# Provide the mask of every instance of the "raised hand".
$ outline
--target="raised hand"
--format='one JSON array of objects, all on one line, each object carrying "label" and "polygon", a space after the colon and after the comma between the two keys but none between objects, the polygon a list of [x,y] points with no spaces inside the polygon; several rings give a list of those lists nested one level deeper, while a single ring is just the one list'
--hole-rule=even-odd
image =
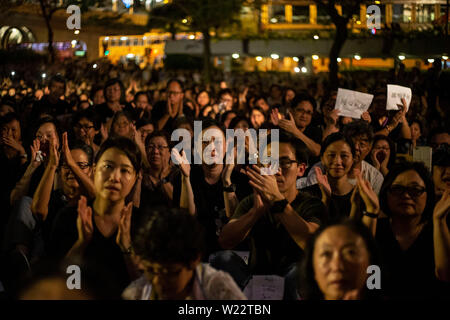
[{"label": "raised hand", "polygon": [[442,196],[442,198],[436,203],[433,214],[433,218],[437,220],[444,220],[447,216],[450,211],[450,189],[447,189]]},{"label": "raised hand", "polygon": [[272,123],[276,126],[280,125],[279,124],[279,120],[280,120],[279,116],[279,112],[277,108],[273,108],[270,115]]},{"label": "raised hand", "polygon": [[131,236],[130,232],[131,224],[131,220],[133,204],[134,203],[130,202],[122,209],[121,214],[116,241],[117,244],[123,252],[128,250],[131,246]]},{"label": "raised hand", "polygon": [[323,171],[319,168],[321,167],[316,166],[314,169],[316,174],[317,180],[317,181],[322,192],[322,195],[326,197],[326,198],[330,198],[332,193],[331,188],[326,175],[321,172]]},{"label": "raised hand", "polygon": [[370,123],[371,123],[371,117],[368,111],[366,111],[362,113],[361,118],[362,119],[367,122]]},{"label": "raised hand", "polygon": [[102,141],[104,141],[108,139],[108,131],[107,127],[103,122],[101,125],[100,132],[102,137]]},{"label": "raised hand", "polygon": [[289,112],[288,111],[289,119],[283,119],[279,120],[279,126],[285,131],[295,135],[299,131],[296,125],[293,117],[291,113]]},{"label": "raised hand", "polygon": [[93,232],[92,212],[92,208],[87,205],[87,201],[86,197],[82,196],[78,202],[78,215],[77,222],[78,238],[78,242],[82,244],[86,244],[90,242],[92,238]]},{"label": "raised hand", "polygon": [[64,132],[62,136],[62,151],[64,155],[67,165],[69,165],[69,167],[76,165],[76,163],[71,154],[68,142],[68,136],[67,132]]},{"label": "raised hand", "polygon": [[380,162],[378,160],[377,156],[380,151],[381,153],[381,150],[377,150],[371,153],[371,159],[374,167],[379,170],[381,166]]},{"label": "raised hand", "polygon": [[338,121],[339,115],[340,110],[336,109],[333,109],[326,115],[324,119],[325,119],[326,124],[330,126],[336,126]]},{"label": "raised hand", "polygon": [[172,162],[179,167],[183,175],[187,178],[190,176],[190,171],[191,167],[184,151],[185,150],[182,150],[180,155],[179,151],[175,148],[173,148],[171,154]]},{"label": "raised hand", "polygon": [[50,140],[49,147],[49,160],[48,165],[49,165],[53,167],[58,167],[60,159],[60,154],[57,147],[56,138],[54,135]]},{"label": "raised hand", "polygon": [[371,213],[378,214],[380,210],[380,206],[378,197],[374,191],[373,190],[371,185],[369,181],[364,179],[360,171],[359,171],[354,175],[356,176],[358,192],[361,198],[364,202],[366,207],[366,210]]},{"label": "raised hand", "polygon": [[235,164],[233,163],[229,164],[225,164],[224,168],[221,175],[222,181],[224,185],[228,185],[227,186],[231,184],[231,177]]},{"label": "raised hand", "polygon": [[3,137],[2,140],[3,143],[8,146],[19,152],[20,154],[24,154],[26,153],[21,143],[10,137]]},{"label": "raised hand", "polygon": [[253,165],[246,168],[246,170],[240,170],[250,178],[249,183],[261,196],[263,200],[269,203],[276,201],[286,199],[279,190],[278,185],[276,179],[274,175],[261,175],[260,170],[261,170],[257,165]]}]

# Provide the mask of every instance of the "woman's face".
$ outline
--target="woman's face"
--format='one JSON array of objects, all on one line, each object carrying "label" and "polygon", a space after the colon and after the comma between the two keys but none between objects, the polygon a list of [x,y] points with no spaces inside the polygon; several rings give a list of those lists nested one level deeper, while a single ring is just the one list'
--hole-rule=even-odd
[{"label": "woman's face", "polygon": [[287,90],[285,95],[285,99],[287,103],[291,101],[295,98],[295,93],[294,91],[289,89],[290,90]]},{"label": "woman's face", "polygon": [[321,160],[324,167],[328,175],[336,179],[342,178],[342,177],[347,175],[351,168],[353,163],[353,158],[350,146],[344,141],[336,141],[328,146],[322,156]]},{"label": "woman's face", "polygon": [[131,137],[131,123],[127,117],[122,115],[117,118],[113,125],[113,133],[119,136],[126,137]]},{"label": "woman's face", "polygon": [[411,132],[411,136],[412,140],[416,140],[420,138],[421,134],[420,126],[415,122],[413,122],[410,127]]},{"label": "woman's face", "polygon": [[74,131],[76,138],[80,140],[85,142],[86,144],[90,144],[90,141],[93,141],[95,135],[96,135],[97,131],[95,130],[94,123],[90,120],[86,118],[82,118],[75,124],[74,129]]},{"label": "woman's face", "polygon": [[141,127],[137,130],[141,135],[141,140],[144,141],[145,141],[146,137],[154,131],[154,125],[152,124],[147,124]]},{"label": "woman's face", "polygon": [[313,253],[313,264],[314,276],[319,288],[323,294],[326,300],[338,300],[343,299],[345,295],[351,291],[358,290],[362,290],[366,284],[367,274],[367,269],[370,263],[370,255],[366,245],[362,237],[344,226],[332,226],[325,230],[316,240]]},{"label": "woman's face", "polygon": [[209,104],[210,100],[209,96],[207,92],[204,91],[200,93],[197,98],[197,102],[201,108]]},{"label": "woman's face", "polygon": [[151,138],[147,145],[146,149],[148,160],[151,166],[160,167],[169,166],[170,153],[169,146],[165,138],[160,136]]},{"label": "woman's face", "polygon": [[130,192],[134,185],[136,180],[136,172],[128,156],[122,151],[116,148],[110,148],[103,153],[95,167],[94,172],[94,182],[97,195],[102,198],[114,202],[123,201]]},{"label": "woman's face", "polygon": [[[92,174],[92,169],[89,163],[87,154],[83,150],[79,149],[72,149],[71,152],[72,157],[80,168],[89,178]],[[77,179],[75,175],[65,161],[64,161],[61,168],[61,176],[64,188],[79,188],[80,186]]]},{"label": "woman's face", "polygon": [[381,164],[386,158],[389,159],[390,157],[390,147],[388,141],[384,140],[379,140],[374,143],[374,144],[371,152],[374,156],[376,152],[377,154],[377,159]]},{"label": "woman's face", "polygon": [[38,131],[36,133],[36,137],[40,142],[40,150],[48,156],[49,154],[50,142],[54,137],[56,140],[56,147],[59,148],[59,139],[58,134],[57,134],[55,125],[52,123],[48,122],[39,127]]},{"label": "woman's face", "polygon": [[121,88],[119,84],[117,83],[114,84],[110,86],[105,89],[106,99],[109,102],[118,102],[120,101],[121,93]]},{"label": "woman's face", "polygon": [[264,123],[265,119],[264,115],[259,111],[257,110],[253,110],[250,118],[252,124],[255,129],[257,129]]},{"label": "woman's face", "polygon": [[393,216],[408,216],[412,217],[417,216],[421,216],[426,206],[427,196],[425,183],[420,176],[415,170],[409,170],[398,175],[395,179],[387,193],[387,204]]},{"label": "woman's face", "polygon": [[[165,300],[180,299],[180,295],[186,288],[193,278],[195,266],[189,267],[180,263],[172,263],[168,264],[154,263],[142,259],[140,263],[144,271],[146,277],[152,284],[159,298]],[[187,292],[188,295],[191,292]]]}]

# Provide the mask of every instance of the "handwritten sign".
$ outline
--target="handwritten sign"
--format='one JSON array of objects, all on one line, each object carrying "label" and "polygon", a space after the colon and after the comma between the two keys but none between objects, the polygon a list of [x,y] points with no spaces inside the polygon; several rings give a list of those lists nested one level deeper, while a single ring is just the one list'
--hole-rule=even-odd
[{"label": "handwritten sign", "polygon": [[243,292],[249,300],[282,300],[284,295],[284,278],[276,275],[254,275],[246,287]]},{"label": "handwritten sign", "polygon": [[338,91],[336,100],[335,109],[340,110],[339,115],[353,118],[360,119],[363,112],[367,111],[373,99],[373,95],[359,92],[351,90],[339,88]]},{"label": "handwritten sign", "polygon": [[408,111],[411,100],[412,94],[411,88],[401,86],[397,85],[388,84],[387,87],[387,97],[386,110],[399,110],[399,109],[398,105],[402,105],[401,98],[404,98],[406,101]]}]

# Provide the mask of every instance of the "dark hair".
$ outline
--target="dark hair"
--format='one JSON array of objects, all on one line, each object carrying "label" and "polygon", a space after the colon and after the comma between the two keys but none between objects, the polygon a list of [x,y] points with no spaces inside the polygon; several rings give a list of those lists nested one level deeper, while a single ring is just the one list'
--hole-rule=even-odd
[{"label": "dark hair", "polygon": [[291,108],[295,109],[301,102],[306,101],[310,103],[312,105],[313,113],[317,112],[316,111],[317,104],[315,100],[312,96],[305,94],[299,94],[295,96],[291,103]]},{"label": "dark hair", "polygon": [[235,128],[239,122],[244,121],[250,126],[250,122],[249,121],[246,117],[240,116],[238,115],[231,120],[229,125],[229,129],[235,129]]},{"label": "dark hair", "polygon": [[[279,144],[283,143],[290,144],[294,151],[295,157],[297,161],[297,163],[301,164],[304,163],[308,166],[309,154],[307,147],[304,142],[298,139],[297,139],[290,134],[280,130],[279,139]],[[270,141],[270,139],[267,140]]]},{"label": "dark hair", "polygon": [[200,257],[203,251],[205,241],[202,227],[195,217],[181,209],[162,206],[144,213],[145,216],[139,225],[141,226],[134,235],[133,240],[133,245],[136,253],[144,259],[152,262],[167,263],[181,263],[187,266]]},{"label": "dark hair", "polygon": [[136,101],[139,96],[142,95],[146,96],[149,103],[150,101],[150,99],[148,93],[145,91],[141,91],[137,92],[134,96],[134,101]]},{"label": "dark hair", "polygon": [[74,114],[72,118],[72,125],[73,127],[77,125],[77,124],[81,119],[85,118],[92,122],[94,126],[95,130],[100,130],[101,124],[101,120],[97,113],[91,108],[86,108],[88,109],[81,110],[75,113]]},{"label": "dark hair", "polygon": [[168,89],[171,83],[175,82],[179,84],[180,87],[183,92],[185,91],[183,82],[180,80],[176,78],[171,78],[167,83],[166,89]]},{"label": "dark hair", "polygon": [[372,128],[366,121],[362,120],[357,120],[346,124],[343,128],[343,134],[350,139],[357,136],[362,135],[366,135],[369,141],[369,143],[373,141],[374,137],[374,133]]},{"label": "dark hair", "polygon": [[435,202],[435,196],[434,185],[428,170],[422,162],[403,162],[393,166],[389,171],[385,178],[381,187],[379,196],[381,209],[386,215],[391,216],[392,214],[388,206],[387,198],[389,190],[397,176],[404,172],[412,170],[418,173],[422,180],[424,181],[427,194],[427,199],[425,208],[422,214],[421,222],[429,221],[432,215]]},{"label": "dark hair", "polygon": [[20,124],[20,119],[18,114],[14,112],[11,112],[4,115],[5,116],[0,117],[0,128],[4,127],[7,124],[15,120],[19,122]]},{"label": "dark hair", "polygon": [[[342,221],[336,222],[329,225],[324,225],[314,233],[314,235],[309,238],[305,251],[304,257],[300,265],[299,284],[299,293],[304,300],[323,300],[324,297],[315,279],[315,275],[313,263],[313,257],[315,246],[317,240],[323,232],[332,227],[338,226],[342,226],[347,228],[354,233],[358,235],[363,239],[369,254],[369,265],[380,265],[381,263],[378,249],[375,241],[370,231],[362,222],[354,220],[347,219]],[[369,290],[365,287],[363,295],[368,298],[371,292],[376,290]]]},{"label": "dark hair", "polygon": [[169,146],[170,148],[170,143],[171,141],[169,136],[167,132],[163,131],[159,131],[157,130],[148,135],[147,136],[145,140],[145,146],[147,147],[148,143],[149,145],[150,140],[156,137],[162,137],[165,139]]},{"label": "dark hair", "polygon": [[135,125],[136,127],[136,129],[138,129],[146,125],[150,124],[154,126],[155,129],[157,127],[154,121],[153,121],[149,118],[145,117],[137,120]]},{"label": "dark hair", "polygon": [[112,137],[114,138],[109,138],[101,144],[100,148],[96,155],[94,161],[96,165],[105,151],[111,148],[116,148],[125,153],[128,158],[132,164],[137,175],[140,171],[142,166],[142,157],[141,152],[139,148],[135,142],[125,137]]},{"label": "dark hair", "polygon": [[234,97],[233,92],[230,88],[224,88],[226,89],[221,89],[218,93],[217,97],[220,99],[222,95],[228,94],[229,95],[232,97]]},{"label": "dark hair", "polygon": [[429,140],[431,143],[432,138],[436,135],[441,134],[450,134],[450,129],[445,127],[439,126],[440,127],[435,127],[430,133],[428,142]]},{"label": "dark hair", "polygon": [[64,85],[64,91],[66,88],[66,80],[61,74],[57,74],[51,77],[49,82],[49,86],[51,86],[53,82],[63,83]]},{"label": "dark hair", "polygon": [[216,120],[209,118],[205,118],[207,119],[202,120],[202,131],[203,131],[208,128],[215,126],[219,128],[225,136],[225,129],[222,124],[221,124]]},{"label": "dark hair", "polygon": [[330,145],[338,141],[343,141],[347,144],[349,145],[353,158],[355,155],[355,147],[353,141],[346,136],[339,132],[329,134],[321,144],[320,157],[322,157],[325,151],[328,147]]},{"label": "dark hair", "polygon": [[237,112],[233,110],[229,110],[227,111],[226,111],[222,114],[220,116],[220,122],[224,127],[224,121],[226,120],[227,116],[233,113],[237,116]]},{"label": "dark hair", "polygon": [[104,87],[99,85],[95,85],[93,86],[92,86],[89,96],[91,100],[94,100],[95,95],[98,91],[103,90],[104,90]]},{"label": "dark hair", "polygon": [[106,93],[106,90],[107,88],[116,84],[119,84],[121,91],[121,95],[120,100],[121,102],[124,101],[125,95],[125,90],[124,86],[122,82],[119,78],[112,78],[114,79],[109,79],[105,84],[104,88],[105,96],[105,100],[108,101]]},{"label": "dark hair", "polygon": [[[388,166],[389,170],[395,163],[396,159],[396,146],[394,142],[389,136],[381,135],[375,135],[373,139],[372,148],[373,150],[373,148],[377,142],[382,140],[386,141],[389,145],[390,151],[390,157],[388,161]],[[369,159],[368,157],[367,161],[372,164],[372,161],[369,156]]]},{"label": "dark hair", "polygon": [[432,157],[433,166],[438,165],[436,166],[441,166],[446,167],[450,166],[450,147],[447,143],[443,143],[445,144],[442,144],[433,152]]},{"label": "dark hair", "polygon": [[77,149],[81,150],[87,155],[89,166],[92,166],[94,158],[94,152],[92,147],[81,141],[77,140],[71,144],[69,143],[70,150],[74,150]]},{"label": "dark hair", "polygon": [[125,111],[119,111],[114,114],[111,122],[110,135],[114,135],[113,129],[114,131],[114,125],[117,120],[118,122],[119,117],[124,116],[125,116],[131,124],[132,122],[133,124],[134,120],[132,116],[129,112]]},{"label": "dark hair", "polygon": [[52,123],[54,126],[60,142],[61,140],[61,134],[59,126],[57,122],[53,117],[49,116],[45,116],[45,117],[40,118],[36,124],[33,131],[33,135],[32,140],[35,139],[35,136],[40,127],[47,123]]},{"label": "dark hair", "polygon": [[197,100],[200,94],[204,92],[206,92],[208,96],[209,100],[207,104],[206,105],[206,106],[211,104],[211,93],[209,91],[205,90],[201,90],[196,94],[195,99],[195,103],[197,103]]}]

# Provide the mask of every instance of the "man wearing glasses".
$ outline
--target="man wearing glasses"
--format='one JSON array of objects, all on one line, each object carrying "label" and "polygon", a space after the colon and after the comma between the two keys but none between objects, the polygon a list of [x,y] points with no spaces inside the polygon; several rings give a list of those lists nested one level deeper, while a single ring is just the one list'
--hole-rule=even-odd
[{"label": "man wearing glasses", "polygon": [[175,120],[180,117],[184,116],[189,118],[193,118],[193,112],[189,107],[184,105],[184,89],[183,84],[180,80],[176,79],[171,79],[168,83],[166,88],[167,100],[159,102],[155,105],[152,115],[157,123],[158,130],[163,130],[167,131],[171,129]]},{"label": "man wearing glasses", "polygon": [[[225,249],[232,249],[249,237],[250,242],[250,257],[248,266],[234,252],[226,251],[217,254],[211,263],[215,268],[224,270],[230,273],[236,282],[242,289],[246,286],[253,275],[277,275],[285,277],[284,299],[296,299],[295,283],[296,265],[301,259],[308,239],[327,219],[326,209],[319,199],[311,196],[296,189],[296,179],[304,174],[308,157],[305,145],[292,137],[282,134],[279,143],[279,162],[280,166],[276,175],[261,175],[259,166],[250,166],[246,168],[245,173],[250,179],[249,183],[253,188],[253,194],[242,200],[228,223],[224,227],[219,237],[219,243]],[[271,143],[266,147],[271,150]]]}]

